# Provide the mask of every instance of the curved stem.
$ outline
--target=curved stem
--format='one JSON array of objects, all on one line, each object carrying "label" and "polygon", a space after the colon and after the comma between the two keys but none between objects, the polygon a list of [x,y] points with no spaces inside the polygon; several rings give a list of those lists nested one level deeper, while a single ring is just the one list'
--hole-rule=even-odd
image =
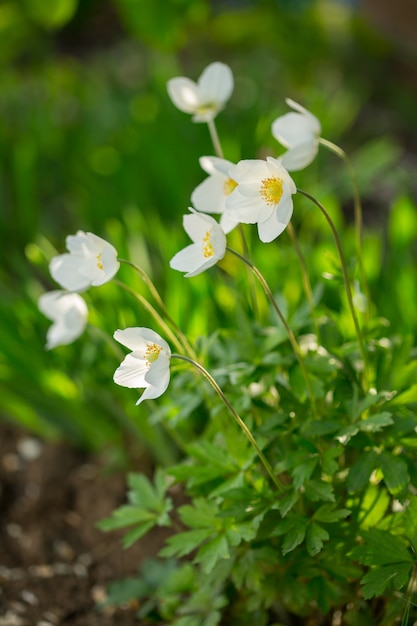
[{"label": "curved stem", "polygon": [[297,192],[304,196],[314,203],[321,211],[330,226],[338,252],[344,281],[348,304],[354,325],[363,362],[363,371],[365,388],[368,388],[368,362],[362,334],[354,307],[351,288],[345,259],[340,239],[334,223],[329,214],[321,203],[313,196],[307,192],[297,189]]},{"label": "curved stem", "polygon": [[267,473],[278,490],[282,492],[284,490],[284,486],[275,475],[270,464],[259,447],[251,432],[242,419],[233,407],[218,384],[208,371],[199,363],[188,357],[178,354],[172,354],[170,358],[176,358],[184,361],[192,365],[202,373],[219,396],[239,426],[249,441],[256,451]]},{"label": "curved stem", "polygon": [[304,290],[309,306],[315,333],[317,338],[317,341],[320,342],[320,333],[317,321],[314,302],[310,280],[304,256],[303,254],[291,222],[289,222],[287,228],[295,250],[299,260],[301,268]]},{"label": "curved stem", "polygon": [[358,182],[357,176],[350,159],[345,151],[340,147],[332,142],[320,137],[319,143],[335,154],[344,161],[349,171],[353,183],[354,205],[356,240],[360,277],[367,301],[366,314],[367,322],[369,317],[369,311],[370,297],[368,284],[362,256],[363,230],[363,214]]},{"label": "curved stem", "polygon": [[171,342],[177,350],[181,351],[185,348],[179,341],[168,325],[166,323],[161,316],[156,310],[142,295],[137,293],[132,289],[120,281],[116,279],[114,281],[118,286],[122,288],[136,298],[151,315],[164,331]]},{"label": "curved stem", "polygon": [[223,153],[220,142],[215,123],[213,119],[210,119],[207,123],[216,156],[220,158],[223,158]]},{"label": "curved stem", "polygon": [[317,412],[314,395],[311,383],[304,361],[299,345],[292,331],[287,322],[274,298],[271,290],[266,280],[257,267],[253,265],[250,261],[228,246],[227,250],[246,264],[251,270],[261,284],[269,300],[285,329],[294,352],[297,358],[303,374],[314,415],[317,416]]},{"label": "curved stem", "polygon": [[131,261],[123,259],[118,259],[120,263],[130,266],[136,270],[146,284],[149,290],[162,311],[167,320],[175,330],[182,343],[185,350],[192,358],[197,358],[195,353],[190,344],[187,338],[174,321],[169,314],[164,302],[161,297],[153,282],[143,269]]}]

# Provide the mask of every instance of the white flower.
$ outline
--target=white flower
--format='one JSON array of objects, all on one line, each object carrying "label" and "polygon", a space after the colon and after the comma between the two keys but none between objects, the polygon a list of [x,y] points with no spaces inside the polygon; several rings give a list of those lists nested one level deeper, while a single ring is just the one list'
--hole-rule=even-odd
[{"label": "white flower", "polygon": [[287,150],[279,159],[288,171],[294,171],[302,169],[311,163],[314,159],[318,151],[321,126],[317,117],[316,117],[301,105],[290,99],[286,99],[286,103],[297,112],[291,112],[277,118],[272,124],[271,130],[273,135]]},{"label": "white flower", "polygon": [[197,210],[206,213],[221,213],[220,224],[225,234],[229,233],[239,222],[232,219],[226,210],[225,201],[238,184],[229,176],[228,171],[234,164],[227,160],[218,157],[202,156],[199,161],[201,166],[209,175],[206,179],[195,188],[191,196],[192,203]]},{"label": "white flower", "polygon": [[133,327],[122,330],[117,330],[114,334],[114,339],[132,351],[125,358],[114,374],[113,380],[118,385],[130,388],[146,388],[136,404],[140,404],[144,399],[155,399],[164,393],[168,386],[170,378],[170,362],[171,352],[167,342],[151,329],[140,327]]},{"label": "white flower", "polygon": [[226,252],[226,237],[220,225],[211,216],[195,212],[183,216],[183,227],[194,243],[188,246],[176,254],[170,261],[170,267],[180,271],[186,272],[185,277],[193,277],[214,265],[223,258]]},{"label": "white flower", "polygon": [[72,291],[83,291],[92,286],[98,286],[107,282],[116,274],[120,265],[117,259],[117,252],[113,246],[101,238],[91,233],[79,230],[75,235],[71,235],[66,238],[66,246],[69,252],[57,256],[52,259],[49,267],[52,277],[65,289]]},{"label": "white flower", "polygon": [[53,322],[47,333],[47,340],[46,349],[52,349],[60,345],[66,345],[71,343],[77,339],[84,331],[87,321],[88,311],[86,303],[80,295],[75,293],[70,293],[60,290],[56,290],[42,294],[38,301],[39,310],[49,319]]},{"label": "white flower", "polygon": [[225,104],[230,97],[233,90],[234,84],[233,75],[231,69],[226,65],[219,62],[215,62],[206,67],[196,83],[188,78],[184,77],[177,77],[169,80],[167,84],[168,93],[173,103],[179,110],[193,115],[192,121],[196,122],[207,122],[215,118],[218,112],[223,109]]},{"label": "white flower", "polygon": [[294,182],[279,160],[269,157],[265,160],[243,160],[229,170],[230,177],[237,182],[237,187],[226,200],[226,209],[229,213],[230,217],[244,223],[257,223],[259,236],[262,242],[270,242],[280,235],[288,224],[292,216],[293,208],[292,194],[296,193],[296,187]]}]

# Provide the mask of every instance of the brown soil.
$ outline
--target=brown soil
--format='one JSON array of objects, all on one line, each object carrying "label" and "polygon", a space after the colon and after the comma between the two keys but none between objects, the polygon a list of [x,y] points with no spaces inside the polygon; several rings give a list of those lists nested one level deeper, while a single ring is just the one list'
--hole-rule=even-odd
[{"label": "brown soil", "polygon": [[128,550],[122,548],[119,533],[103,533],[94,526],[125,500],[125,481],[122,473],[107,472],[104,458],[92,457],[61,444],[41,442],[0,421],[0,626],[131,626],[139,623],[135,616],[138,607],[130,606],[100,610],[98,605],[106,596],[106,583],[137,573],[140,563],[158,552],[165,536],[163,532],[154,532]]}]

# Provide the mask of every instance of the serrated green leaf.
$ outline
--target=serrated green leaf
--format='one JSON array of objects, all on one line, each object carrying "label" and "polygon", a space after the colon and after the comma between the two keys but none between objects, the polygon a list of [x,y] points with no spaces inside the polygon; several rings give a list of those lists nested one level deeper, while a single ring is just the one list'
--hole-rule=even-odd
[{"label": "serrated green leaf", "polygon": [[288,513],[293,507],[298,500],[299,496],[298,491],[294,491],[286,495],[278,502],[277,507],[282,517],[285,518]]},{"label": "serrated green leaf", "polygon": [[359,427],[361,431],[368,432],[379,432],[384,428],[394,423],[391,416],[392,414],[388,412],[382,412],[371,416],[363,421],[359,422]]},{"label": "serrated green leaf", "polygon": [[335,509],[335,504],[325,504],[320,507],[313,516],[315,520],[324,523],[334,523],[339,521],[350,515],[351,511],[348,509]]},{"label": "serrated green leaf", "polygon": [[147,523],[144,523],[136,527],[125,534],[123,538],[123,544],[124,548],[128,548],[147,533],[155,526],[155,522],[153,520]]},{"label": "serrated green leaf", "polygon": [[123,505],[114,511],[111,516],[100,521],[97,525],[102,531],[108,531],[123,528],[134,524],[146,522],[153,520],[155,520],[155,514],[151,512],[138,507],[134,507],[130,505]]},{"label": "serrated green leaf", "polygon": [[350,492],[355,492],[364,487],[368,484],[371,474],[378,464],[378,455],[373,449],[362,453],[357,460],[351,467],[347,480],[347,487]]},{"label": "serrated green leaf", "polygon": [[410,481],[407,464],[404,459],[389,452],[385,451],[380,454],[380,464],[386,486],[392,495],[397,496],[405,490]]},{"label": "serrated green leaf", "polygon": [[198,498],[194,500],[193,505],[185,505],[179,508],[178,512],[184,524],[192,528],[215,528],[217,523],[218,507],[215,502],[206,500],[203,498]]},{"label": "serrated green leaf", "polygon": [[196,529],[179,533],[178,533],[170,537],[166,540],[166,546],[161,550],[159,554],[164,557],[177,556],[181,557],[186,555],[198,548],[203,542],[213,535],[213,529]]},{"label": "serrated green leaf", "polygon": [[306,421],[302,426],[301,431],[303,435],[307,437],[322,436],[333,433],[338,431],[340,427],[340,422],[333,420],[322,420],[312,419]]},{"label": "serrated green leaf", "polygon": [[313,521],[313,522],[309,524],[306,534],[306,543],[307,549],[310,555],[313,556],[317,554],[322,550],[323,546],[323,542],[329,540],[329,533],[324,529],[320,525]]},{"label": "serrated green leaf", "polygon": [[297,466],[292,469],[291,474],[293,478],[293,483],[294,489],[299,489],[311,476],[314,470],[318,463],[318,457],[314,457],[308,459],[304,462]]},{"label": "serrated green leaf", "polygon": [[402,517],[404,525],[404,531],[413,546],[416,553],[417,553],[417,496],[412,496]]},{"label": "serrated green leaf", "polygon": [[354,548],[351,553],[353,558],[365,565],[383,565],[394,564],[403,562],[412,563],[413,559],[405,544],[404,540],[388,531],[374,528],[362,533],[364,543]]},{"label": "serrated green leaf", "polygon": [[321,500],[333,502],[335,501],[335,498],[332,485],[318,480],[311,480],[305,483],[305,494],[308,499],[312,501],[317,501]]},{"label": "serrated green leaf", "polygon": [[161,499],[157,493],[149,479],[144,474],[130,473],[127,477],[127,481],[129,489],[128,494],[128,498],[131,504],[138,506],[145,509],[158,509],[161,502]]},{"label": "serrated green leaf", "polygon": [[282,552],[283,556],[284,556],[293,550],[302,543],[306,535],[307,521],[305,520],[303,524],[297,525],[290,530],[285,536],[282,546]]},{"label": "serrated green leaf", "polygon": [[363,587],[362,591],[364,599],[368,600],[373,597],[382,595],[389,584],[392,582],[396,590],[399,590],[405,586],[409,580],[412,567],[412,564],[408,563],[397,563],[395,564],[387,565],[370,570],[361,580]]},{"label": "serrated green leaf", "polygon": [[207,574],[211,571],[216,564],[218,560],[231,558],[230,557],[227,540],[224,535],[219,535],[202,546],[196,555],[195,562],[201,563],[203,571]]}]

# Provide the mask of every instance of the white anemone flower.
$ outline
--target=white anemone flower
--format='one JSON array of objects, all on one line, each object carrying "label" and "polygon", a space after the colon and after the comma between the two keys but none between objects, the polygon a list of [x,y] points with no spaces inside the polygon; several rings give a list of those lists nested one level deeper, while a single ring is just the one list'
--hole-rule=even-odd
[{"label": "white anemone flower", "polygon": [[283,232],[292,217],[293,207],[292,194],[296,193],[296,187],[294,182],[279,160],[268,156],[266,160],[243,160],[229,170],[230,177],[237,182],[237,186],[226,200],[226,209],[229,213],[230,217],[244,223],[257,223],[259,236],[262,242],[271,242]]},{"label": "white anemone flower", "polygon": [[77,339],[84,331],[87,322],[88,310],[86,303],[80,295],[76,293],[70,293],[60,290],[56,290],[42,294],[38,301],[38,308],[47,318],[53,322],[47,333],[47,338],[46,349],[50,350],[60,345],[68,345]]},{"label": "white anemone flower", "polygon": [[193,115],[192,121],[197,122],[208,122],[214,119],[219,111],[223,109],[233,90],[234,84],[233,74],[230,67],[220,62],[214,62],[205,68],[198,80],[197,83],[186,77],[176,77],[168,81],[167,86],[168,93],[174,105],[180,110],[186,113]]},{"label": "white anemone flower", "polygon": [[311,163],[314,159],[318,151],[321,129],[321,125],[317,117],[316,117],[301,105],[290,99],[286,99],[286,103],[295,110],[277,118],[272,124],[271,130],[273,135],[287,150],[279,159],[288,171],[296,171],[302,169]]},{"label": "white anemone flower", "polygon": [[66,246],[69,252],[57,256],[52,259],[49,266],[52,277],[65,289],[76,292],[85,290],[91,286],[99,286],[111,280],[121,266],[117,259],[117,251],[110,243],[92,233],[79,230],[75,235],[71,235],[66,238]]},{"label": "white anemone flower", "polygon": [[178,271],[187,272],[184,277],[193,277],[211,267],[224,257],[226,250],[226,237],[224,231],[213,217],[194,211],[190,208],[193,212],[183,216],[183,226],[193,243],[177,253],[170,261],[170,267]]},{"label": "white anemone flower", "polygon": [[137,327],[132,327],[122,330],[115,330],[114,339],[132,351],[125,358],[114,374],[113,380],[118,385],[130,388],[145,388],[144,394],[137,400],[136,405],[147,399],[154,399],[162,395],[168,387],[170,379],[170,360],[171,354],[170,347],[161,336],[149,328]]},{"label": "white anemone flower", "polygon": [[232,192],[236,188],[237,184],[229,175],[229,170],[234,164],[229,161],[218,157],[204,156],[199,159],[200,167],[210,175],[206,179],[195,188],[191,196],[192,202],[197,211],[208,213],[216,213],[221,214],[220,225],[225,233],[228,234],[239,223],[230,217],[226,209],[226,199]]}]

